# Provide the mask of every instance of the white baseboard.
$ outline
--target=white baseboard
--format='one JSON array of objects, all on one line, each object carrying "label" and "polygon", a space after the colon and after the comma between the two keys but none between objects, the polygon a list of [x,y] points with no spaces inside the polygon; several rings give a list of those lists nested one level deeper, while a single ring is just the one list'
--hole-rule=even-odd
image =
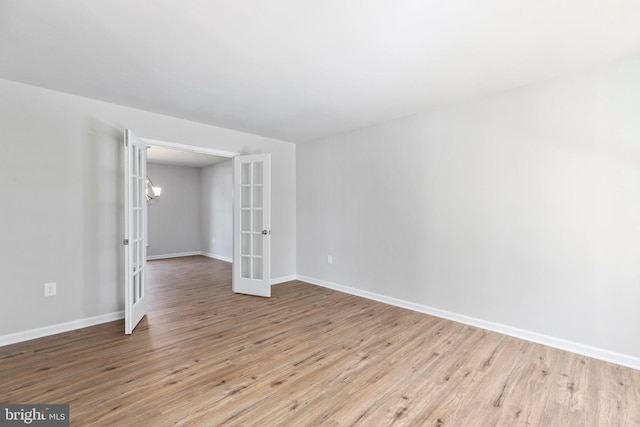
[{"label": "white baseboard", "polygon": [[277,278],[272,278],[271,281],[271,285],[275,285],[291,281],[297,279],[295,275],[288,275],[290,276],[285,276]]},{"label": "white baseboard", "polygon": [[192,252],[186,252],[180,253],[166,254],[147,256],[147,260],[153,260],[164,259],[182,257],[200,255],[203,253],[199,251],[194,251]]},{"label": "white baseboard", "polygon": [[[124,311],[121,311],[97,316],[58,324],[0,336],[0,346],[3,346],[43,337],[69,331],[83,328],[100,324],[117,320],[124,318]],[[123,333],[124,336],[124,328]]]},{"label": "white baseboard", "polygon": [[223,261],[230,263],[232,263],[232,258],[220,255],[218,255],[206,252],[200,252],[201,255],[211,258]]},{"label": "white baseboard", "polygon": [[298,280],[384,303],[450,320],[525,340],[589,357],[640,370],[640,357],[633,356],[563,339],[513,327],[435,308],[398,299],[374,293],[305,276],[297,276]]}]

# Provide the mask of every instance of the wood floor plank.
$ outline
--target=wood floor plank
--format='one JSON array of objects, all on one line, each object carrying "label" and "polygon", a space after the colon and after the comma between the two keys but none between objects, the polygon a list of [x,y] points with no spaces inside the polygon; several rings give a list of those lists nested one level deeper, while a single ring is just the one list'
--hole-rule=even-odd
[{"label": "wood floor plank", "polygon": [[124,336],[122,320],[0,348],[0,403],[70,403],[73,426],[272,426],[616,426],[640,426],[640,371],[623,367],[296,281],[274,286],[271,299],[234,294],[231,290],[231,264],[199,256],[153,261],[148,264],[150,310],[132,336]]}]

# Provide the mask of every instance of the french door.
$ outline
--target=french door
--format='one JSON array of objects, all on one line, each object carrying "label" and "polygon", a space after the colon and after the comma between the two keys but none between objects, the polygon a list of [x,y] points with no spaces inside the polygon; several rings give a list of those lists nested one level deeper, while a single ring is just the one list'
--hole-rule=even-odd
[{"label": "french door", "polygon": [[146,313],[147,309],[146,282],[147,232],[147,209],[145,193],[146,187],[146,144],[139,138],[134,135],[130,130],[126,129],[124,143],[125,217],[125,297],[125,333],[130,334]]},{"label": "french door", "polygon": [[233,213],[234,224],[233,228],[234,238],[233,246],[234,250],[232,270],[232,287],[234,292],[266,297],[271,296],[270,247],[271,234],[270,223],[270,154],[259,154],[233,157],[234,206]]}]

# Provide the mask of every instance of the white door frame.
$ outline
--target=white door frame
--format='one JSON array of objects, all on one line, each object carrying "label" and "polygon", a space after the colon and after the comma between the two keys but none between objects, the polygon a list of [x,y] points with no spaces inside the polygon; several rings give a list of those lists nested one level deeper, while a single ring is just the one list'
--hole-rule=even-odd
[{"label": "white door frame", "polygon": [[218,156],[221,157],[232,158],[240,154],[240,153],[205,147],[191,145],[158,140],[146,138],[139,138],[143,141],[149,146],[155,146],[174,149],[184,151]]}]

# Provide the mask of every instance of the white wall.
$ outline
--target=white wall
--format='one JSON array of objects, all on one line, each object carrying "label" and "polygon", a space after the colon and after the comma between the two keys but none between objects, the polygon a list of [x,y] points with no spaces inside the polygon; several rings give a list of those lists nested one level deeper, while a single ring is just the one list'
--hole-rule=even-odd
[{"label": "white wall", "polygon": [[162,194],[156,203],[148,207],[148,223],[149,237],[148,256],[167,255],[201,251],[200,237],[201,233],[201,173],[199,168],[172,165],[147,163],[147,174],[155,185],[162,188]]},{"label": "white wall", "polygon": [[[345,286],[398,299],[629,356],[640,358],[640,103],[640,56],[580,74],[458,105],[439,109],[365,129],[297,146],[297,219],[298,275],[318,281]],[[333,255],[333,266],[326,263],[328,254]]]},{"label": "white wall", "polygon": [[232,162],[230,160],[201,169],[201,197],[202,203],[201,226],[201,240],[200,245],[203,252],[221,259],[232,259],[233,255],[232,212],[233,190]]},{"label": "white wall", "polygon": [[[122,150],[123,128],[130,128],[140,137],[250,154],[268,152],[272,153],[272,255],[272,277],[295,275],[296,252],[295,185],[295,144],[133,109],[4,80],[0,81],[0,191],[3,200],[0,209],[0,283],[2,291],[0,302],[0,336],[116,312],[123,310],[123,293]],[[43,283],[57,281],[58,296],[44,298]]]}]

